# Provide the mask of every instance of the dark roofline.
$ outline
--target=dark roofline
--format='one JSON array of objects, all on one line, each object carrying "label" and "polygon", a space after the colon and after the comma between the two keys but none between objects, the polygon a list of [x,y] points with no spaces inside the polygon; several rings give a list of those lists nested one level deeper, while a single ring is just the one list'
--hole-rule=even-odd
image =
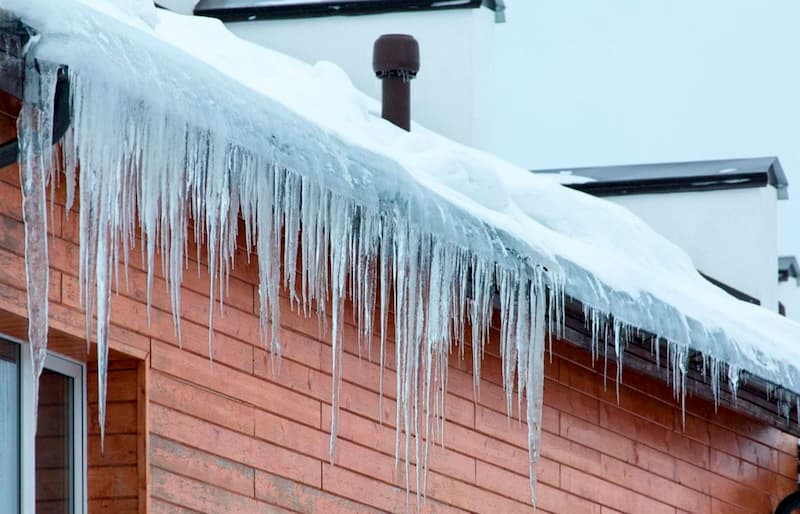
[{"label": "dark roofline", "polygon": [[762,305],[760,300],[737,289],[702,272],[698,271],[701,276],[716,286],[720,288],[732,296],[742,301],[756,305]]},{"label": "dark roofline", "polygon": [[754,297],[719,280],[703,272],[698,270],[698,273],[706,280],[737,299],[751,304],[760,306],[761,302],[758,298]]},{"label": "dark roofline", "polygon": [[785,282],[789,280],[789,278],[794,278],[799,286],[800,284],[800,264],[795,256],[781,256],[778,260],[778,282]]},{"label": "dark roofline", "polygon": [[[636,194],[654,194],[684,192],[693,192],[764,187],[770,185],[776,188],[778,199],[788,199],[788,181],[778,158],[773,156],[763,158],[648,164],[577,168],[569,168],[570,175],[587,177],[595,180],[589,182],[565,184],[565,186],[596,196],[618,196]],[[690,171],[685,174],[666,174],[659,176],[655,173],[658,169],[668,167],[672,169],[683,168]],[[732,167],[737,168],[741,165],[745,170],[739,172],[723,173],[707,170]],[[537,173],[564,173],[564,169],[532,170]],[[618,180],[607,180],[600,177],[617,175],[627,178]],[[753,169],[748,169],[747,165],[760,164]],[[705,171],[695,173],[691,172],[698,168]]]},{"label": "dark roofline", "polygon": [[[352,16],[409,11],[414,12],[486,7],[496,12],[496,22],[505,22],[505,7],[504,0],[342,0],[333,0],[318,2],[305,2],[300,0],[290,5],[274,5],[216,6],[214,0],[202,0],[194,10],[194,14],[217,18],[225,22],[337,16]],[[259,4],[254,0],[252,4]]]},{"label": "dark roofline", "polygon": [[634,180],[589,182],[580,184],[565,184],[569,187],[596,196],[614,196],[638,194],[652,194],[682,192],[692,192],[763,187],[768,186],[768,178],[763,174],[756,173],[752,174],[743,174],[729,175],[724,178],[709,176]]}]

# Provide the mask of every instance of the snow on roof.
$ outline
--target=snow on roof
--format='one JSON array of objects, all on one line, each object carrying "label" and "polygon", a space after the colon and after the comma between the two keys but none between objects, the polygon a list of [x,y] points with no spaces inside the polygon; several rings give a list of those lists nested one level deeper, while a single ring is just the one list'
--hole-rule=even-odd
[{"label": "snow on roof", "polygon": [[[96,302],[99,320],[107,316],[107,291],[111,282],[104,249],[129,240],[137,222],[146,237],[149,266],[160,249],[172,276],[173,307],[177,312],[187,223],[206,236],[211,275],[226,274],[238,227],[226,220],[239,211],[245,219],[247,241],[259,255],[263,328],[278,326],[277,289],[302,281],[301,305],[308,310],[312,300],[332,297],[334,367],[337,371],[337,315],[343,296],[350,295],[365,313],[379,309],[385,327],[386,288],[373,283],[392,284],[398,357],[406,376],[398,376],[398,400],[408,409],[413,374],[422,370],[446,373],[449,346],[463,338],[464,319],[450,323],[453,311],[470,320],[474,344],[480,345],[497,295],[501,310],[501,343],[509,404],[514,387],[527,398],[532,458],[538,456],[544,326],[558,332],[566,294],[584,303],[597,336],[610,321],[621,337],[628,326],[650,332],[672,343],[675,370],[681,370],[688,345],[710,358],[713,384],[726,372],[734,388],[741,369],[800,394],[800,325],[767,310],[737,300],[703,279],[685,254],[624,208],[570,189],[487,154],[452,142],[415,124],[409,134],[380,119],[378,102],[356,90],[342,71],[331,63],[308,64],[235,38],[217,20],[189,17],[150,8],[145,0],[111,3],[100,0],[5,0],[3,8],[40,34],[29,46],[29,57],[69,66],[74,122],[64,147],[68,175],[77,161],[81,163],[81,278],[87,306]],[[283,257],[299,261],[303,276],[295,277],[290,263],[279,278],[280,245],[275,242],[281,230],[290,243]],[[366,313],[360,317],[365,335],[378,330]],[[36,134],[23,122],[20,139]],[[98,323],[98,347],[102,350],[106,337]],[[348,269],[358,280],[344,279]],[[23,173],[34,173],[23,161]],[[476,382],[481,363],[475,360]]]}]

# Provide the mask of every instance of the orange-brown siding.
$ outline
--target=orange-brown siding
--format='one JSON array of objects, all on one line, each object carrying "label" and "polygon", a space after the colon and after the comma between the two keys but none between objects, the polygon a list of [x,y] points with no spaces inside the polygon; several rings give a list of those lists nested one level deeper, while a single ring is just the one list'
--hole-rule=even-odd
[{"label": "orange-brown siding", "polygon": [[[404,466],[395,467],[393,347],[388,348],[382,412],[378,410],[378,367],[365,357],[359,359],[354,326],[345,327],[344,379],[335,466],[328,462],[328,435],[330,415],[330,347],[326,338],[319,338],[317,321],[291,312],[284,301],[281,332],[284,351],[279,374],[273,374],[271,360],[258,341],[256,266],[241,258],[234,270],[224,316],[216,313],[213,365],[207,353],[208,281],[204,267],[189,266],[182,291],[183,349],[179,348],[160,271],[153,292],[152,323],[148,325],[145,302],[145,274],[134,251],[126,285],[112,299],[112,347],[138,360],[118,362],[110,378],[111,398],[105,456],[98,455],[94,409],[90,409],[90,484],[110,481],[92,492],[91,512],[125,512],[128,508],[161,512],[363,512],[415,510],[416,497],[405,493]],[[795,486],[797,441],[794,437],[724,409],[716,415],[708,402],[688,399],[685,430],[671,391],[661,382],[626,372],[617,402],[613,380],[604,389],[602,373],[593,369],[586,353],[565,343],[557,343],[546,367],[544,423],[538,491],[540,513],[767,513]],[[432,512],[530,512],[525,426],[506,417],[496,347],[489,344],[479,401],[473,401],[469,365],[452,359],[447,404],[446,449],[432,447],[425,510]],[[80,339],[84,325],[77,292],[77,212],[66,219],[60,190],[56,198],[51,244],[51,308],[53,332]],[[21,317],[25,311],[22,228],[16,168],[0,170],[0,310]],[[133,440],[133,426],[150,437]],[[110,490],[117,500],[98,500]],[[135,507],[136,490],[146,493]]]},{"label": "orange-brown siding", "polygon": [[89,364],[88,385],[88,462],[88,497],[90,514],[134,514],[139,511],[138,468],[139,461],[138,442],[138,397],[137,393],[138,369],[143,364],[139,360],[119,358],[109,362],[108,395],[104,447],[101,451],[99,426],[97,420],[97,386],[96,363]]}]

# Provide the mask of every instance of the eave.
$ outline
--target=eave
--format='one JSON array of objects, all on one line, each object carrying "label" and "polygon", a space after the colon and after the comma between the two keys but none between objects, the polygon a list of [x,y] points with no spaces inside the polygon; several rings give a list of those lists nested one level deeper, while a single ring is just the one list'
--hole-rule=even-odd
[{"label": "eave", "polygon": [[591,180],[583,182],[568,183],[564,185],[573,189],[600,197],[651,194],[698,192],[755,188],[770,186],[775,187],[778,199],[788,199],[788,181],[778,158],[774,157],[753,158],[629,165],[555,169],[533,170],[537,173],[584,177]]},{"label": "eave", "polygon": [[241,5],[227,5],[223,2],[212,0],[200,1],[194,11],[196,15],[213,17],[226,22],[306,18],[336,16],[354,16],[380,14],[395,12],[416,12],[479,8],[484,6],[496,12],[499,21],[503,21],[504,5],[502,1],[492,0],[454,0],[446,1],[424,0],[335,0],[314,2],[300,1],[289,3],[283,2],[271,5],[267,2],[240,2]]}]

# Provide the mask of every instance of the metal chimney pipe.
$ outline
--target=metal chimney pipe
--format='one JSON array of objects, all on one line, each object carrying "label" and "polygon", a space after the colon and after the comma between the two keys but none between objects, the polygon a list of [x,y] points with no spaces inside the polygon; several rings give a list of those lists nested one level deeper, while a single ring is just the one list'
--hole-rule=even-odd
[{"label": "metal chimney pipe", "polygon": [[399,34],[388,34],[381,36],[375,41],[373,51],[373,69],[377,77],[382,80],[382,117],[406,131],[410,131],[410,80],[416,77],[420,65],[419,46],[414,36]]}]

